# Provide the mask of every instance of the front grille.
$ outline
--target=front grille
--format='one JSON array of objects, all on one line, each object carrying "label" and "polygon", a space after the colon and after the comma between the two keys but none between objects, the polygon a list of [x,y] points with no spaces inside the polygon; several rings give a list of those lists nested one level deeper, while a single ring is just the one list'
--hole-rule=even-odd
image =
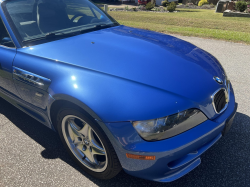
[{"label": "front grille", "polygon": [[214,96],[213,101],[214,107],[216,112],[218,113],[222,112],[222,111],[227,103],[227,101],[225,93],[225,89],[220,89]]}]

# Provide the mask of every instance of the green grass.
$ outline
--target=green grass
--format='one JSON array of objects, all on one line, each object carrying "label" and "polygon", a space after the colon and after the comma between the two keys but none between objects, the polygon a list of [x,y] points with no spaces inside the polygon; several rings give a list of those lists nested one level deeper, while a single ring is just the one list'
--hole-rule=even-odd
[{"label": "green grass", "polygon": [[195,9],[176,9],[181,12],[175,13],[164,13],[142,12],[109,12],[109,14],[117,20],[121,24],[128,26],[151,30],[159,32],[192,36],[196,36],[200,37],[209,38],[219,39],[236,42],[240,42],[250,44],[250,18],[223,17],[221,13],[215,13],[214,10]]}]

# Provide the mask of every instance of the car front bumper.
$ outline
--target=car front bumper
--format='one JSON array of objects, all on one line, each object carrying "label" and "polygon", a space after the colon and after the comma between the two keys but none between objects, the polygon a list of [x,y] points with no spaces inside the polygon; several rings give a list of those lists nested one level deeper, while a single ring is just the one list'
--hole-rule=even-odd
[{"label": "car front bumper", "polygon": [[[106,123],[112,135],[112,143],[119,158],[121,164],[125,172],[131,175],[149,180],[161,182],[171,182],[181,177],[191,171],[201,163],[200,155],[208,149],[224,135],[227,133],[231,126],[237,109],[237,105],[235,101],[233,90],[231,88],[230,101],[228,107],[220,116],[213,120],[208,120],[197,126],[185,132],[171,138],[159,141],[151,142],[146,141],[141,138],[129,122],[113,123]],[[155,156],[156,160],[139,160],[127,158],[126,153],[138,155],[144,155]]]}]

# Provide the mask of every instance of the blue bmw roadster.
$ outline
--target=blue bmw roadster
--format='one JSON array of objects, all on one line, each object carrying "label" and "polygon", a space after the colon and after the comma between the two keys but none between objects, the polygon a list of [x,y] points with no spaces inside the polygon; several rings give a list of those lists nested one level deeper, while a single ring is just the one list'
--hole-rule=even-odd
[{"label": "blue bmw roadster", "polygon": [[163,34],[119,25],[115,20],[88,0],[0,0],[0,96],[24,112],[58,133],[67,151],[85,172],[99,179],[110,179],[119,173],[122,169],[128,174],[145,179],[162,182],[169,182],[177,179],[191,171],[201,163],[200,155],[227,133],[233,121],[237,107],[232,86],[223,68],[216,58],[205,51],[191,44],[177,38]]}]

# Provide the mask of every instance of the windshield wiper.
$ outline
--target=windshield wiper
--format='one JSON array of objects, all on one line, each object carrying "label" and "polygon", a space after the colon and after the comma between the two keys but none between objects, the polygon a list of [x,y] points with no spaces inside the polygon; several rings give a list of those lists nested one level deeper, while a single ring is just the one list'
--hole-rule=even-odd
[{"label": "windshield wiper", "polygon": [[102,29],[112,27],[117,25],[115,24],[98,24],[100,25],[96,25],[93,27],[86,29],[80,31],[81,34],[86,33],[92,31],[94,31]]},{"label": "windshield wiper", "polygon": [[96,25],[95,28],[106,28],[114,26],[114,24],[98,24],[100,25]]},{"label": "windshield wiper", "polygon": [[47,33],[45,36],[46,40],[47,39],[58,37],[61,37],[74,36],[76,35],[76,32],[65,33],[61,32],[53,32],[55,33],[51,32],[53,33]]},{"label": "windshield wiper", "polygon": [[36,38],[25,40],[21,42],[30,42],[37,41],[45,39],[50,39],[59,38],[73,36],[77,35],[77,33],[75,32],[71,33],[73,32],[69,33],[57,32],[51,32],[53,33],[48,33],[44,36]]}]

